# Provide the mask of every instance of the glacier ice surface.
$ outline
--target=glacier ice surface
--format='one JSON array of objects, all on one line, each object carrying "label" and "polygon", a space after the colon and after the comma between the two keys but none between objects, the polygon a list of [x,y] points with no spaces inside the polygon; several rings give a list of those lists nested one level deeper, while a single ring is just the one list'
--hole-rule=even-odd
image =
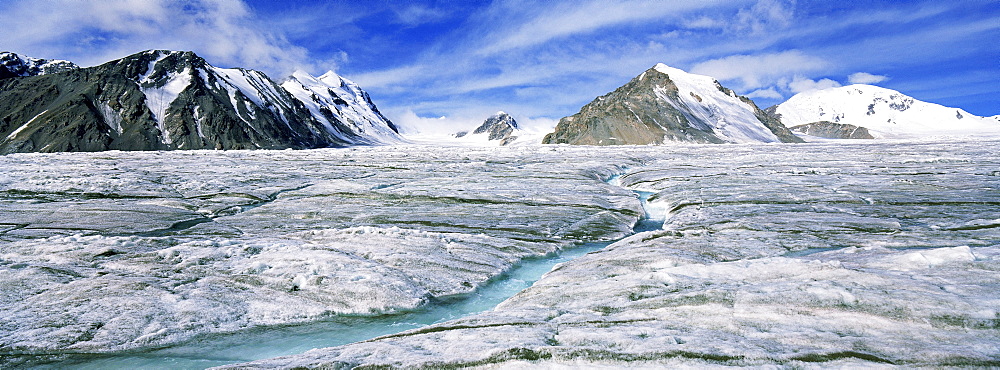
[{"label": "glacier ice surface", "polygon": [[[558,146],[498,148],[454,148],[411,146],[285,151],[18,154],[0,157],[0,200],[5,217],[0,223],[0,346],[5,354],[142,351],[226,333],[240,333],[347,316],[364,317],[407,312],[437,300],[474,291],[522,261],[590,240],[618,241],[604,249],[558,265],[538,282],[489,311],[362,342],[238,365],[245,367],[347,365],[436,366],[490,365],[617,366],[777,365],[781,366],[996,365],[1000,352],[996,339],[1000,320],[1000,180],[994,142],[889,142],[599,148]],[[632,227],[645,211],[655,222],[633,234]],[[643,211],[633,190],[639,191],[651,205]],[[16,365],[19,356],[0,356]]]}]

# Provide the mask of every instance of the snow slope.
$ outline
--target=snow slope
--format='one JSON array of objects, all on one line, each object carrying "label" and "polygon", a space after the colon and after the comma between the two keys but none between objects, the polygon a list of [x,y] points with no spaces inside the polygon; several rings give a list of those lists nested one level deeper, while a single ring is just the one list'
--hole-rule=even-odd
[{"label": "snow slope", "polygon": [[[678,97],[685,109],[677,105],[678,110],[688,115],[688,122],[701,122],[707,124],[718,137],[729,142],[781,142],[767,127],[762,124],[755,114],[755,108],[742,100],[731,90],[726,94],[714,77],[694,74],[659,63],[654,68],[658,71],[668,75],[678,88]],[[657,95],[662,99],[668,102],[674,102],[666,96],[666,90],[661,87],[656,90]]]},{"label": "snow slope", "polygon": [[774,107],[774,112],[780,115],[781,121],[788,127],[822,121],[853,125],[866,128],[876,138],[906,138],[948,136],[1000,136],[1000,121],[992,118],[975,116],[959,108],[952,108],[917,100],[897,91],[876,86],[858,84],[847,86],[801,93]]}]

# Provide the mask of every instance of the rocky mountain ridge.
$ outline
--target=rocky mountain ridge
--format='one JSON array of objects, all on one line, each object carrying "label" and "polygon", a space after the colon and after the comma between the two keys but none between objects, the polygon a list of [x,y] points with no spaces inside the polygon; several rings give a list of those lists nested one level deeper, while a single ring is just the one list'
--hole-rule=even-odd
[{"label": "rocky mountain ridge", "polygon": [[394,125],[379,113],[366,94],[355,85],[330,74],[326,80],[336,80],[337,84],[327,84],[321,93],[326,100],[294,86],[319,86],[301,72],[285,83],[291,90],[273,81],[262,72],[238,68],[230,69],[214,67],[192,52],[150,50],[93,67],[67,70],[60,72],[0,80],[0,153],[123,150],[222,149],[297,149],[385,143],[400,141]]},{"label": "rocky mountain ridge", "polygon": [[598,98],[584,106],[578,113],[560,120],[554,131],[543,139],[544,144],[620,145],[625,144],[637,145],[660,144],[671,142],[717,143],[766,142],[802,142],[780,122],[762,111],[748,98],[739,95],[718,83],[714,78],[692,74],[660,63],[614,91]]}]

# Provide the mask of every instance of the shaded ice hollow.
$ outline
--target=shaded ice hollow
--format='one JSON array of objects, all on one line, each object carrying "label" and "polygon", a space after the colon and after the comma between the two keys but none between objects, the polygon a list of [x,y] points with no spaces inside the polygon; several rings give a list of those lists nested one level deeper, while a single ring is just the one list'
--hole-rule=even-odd
[{"label": "shaded ice hollow", "polygon": [[[370,315],[408,310],[437,298],[471,291],[525,258],[543,255],[580,241],[621,239],[602,250],[559,265],[533,285],[488,312],[372,340],[238,365],[242,367],[311,366],[623,365],[675,366],[696,365],[868,366],[879,365],[996,365],[1000,359],[1000,209],[1000,159],[992,152],[998,143],[865,143],[589,148],[560,146],[497,148],[382,147],[308,151],[27,154],[2,156],[0,187],[7,221],[0,221],[0,277],[3,291],[0,312],[7,319],[0,342],[5,353],[105,352],[168,345],[213,332],[235,332],[261,326],[308,322],[341,314]],[[662,227],[632,235],[631,228],[643,212],[629,188],[649,192],[650,216],[663,219]]]}]

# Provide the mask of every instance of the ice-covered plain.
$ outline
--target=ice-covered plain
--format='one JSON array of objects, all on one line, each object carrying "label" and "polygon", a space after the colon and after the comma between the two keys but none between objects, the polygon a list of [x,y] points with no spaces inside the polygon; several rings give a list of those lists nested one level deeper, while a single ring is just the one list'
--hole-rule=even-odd
[{"label": "ice-covered plain", "polygon": [[[410,366],[639,365],[919,366],[1000,365],[1000,161],[995,142],[885,142],[593,148],[561,146],[490,148],[407,146],[295,151],[270,151],[19,154],[0,157],[0,193],[4,217],[0,222],[0,356],[10,366],[60,360],[69,353],[137,353],[223,333],[240,333],[343,316],[372,316],[409,311],[441,298],[473,291],[526,258],[544,255],[583,241],[619,240],[606,248],[557,266],[536,283],[488,312],[352,344],[237,365],[241,367]],[[664,225],[631,229],[644,213],[634,189],[648,197],[649,216]]]}]

